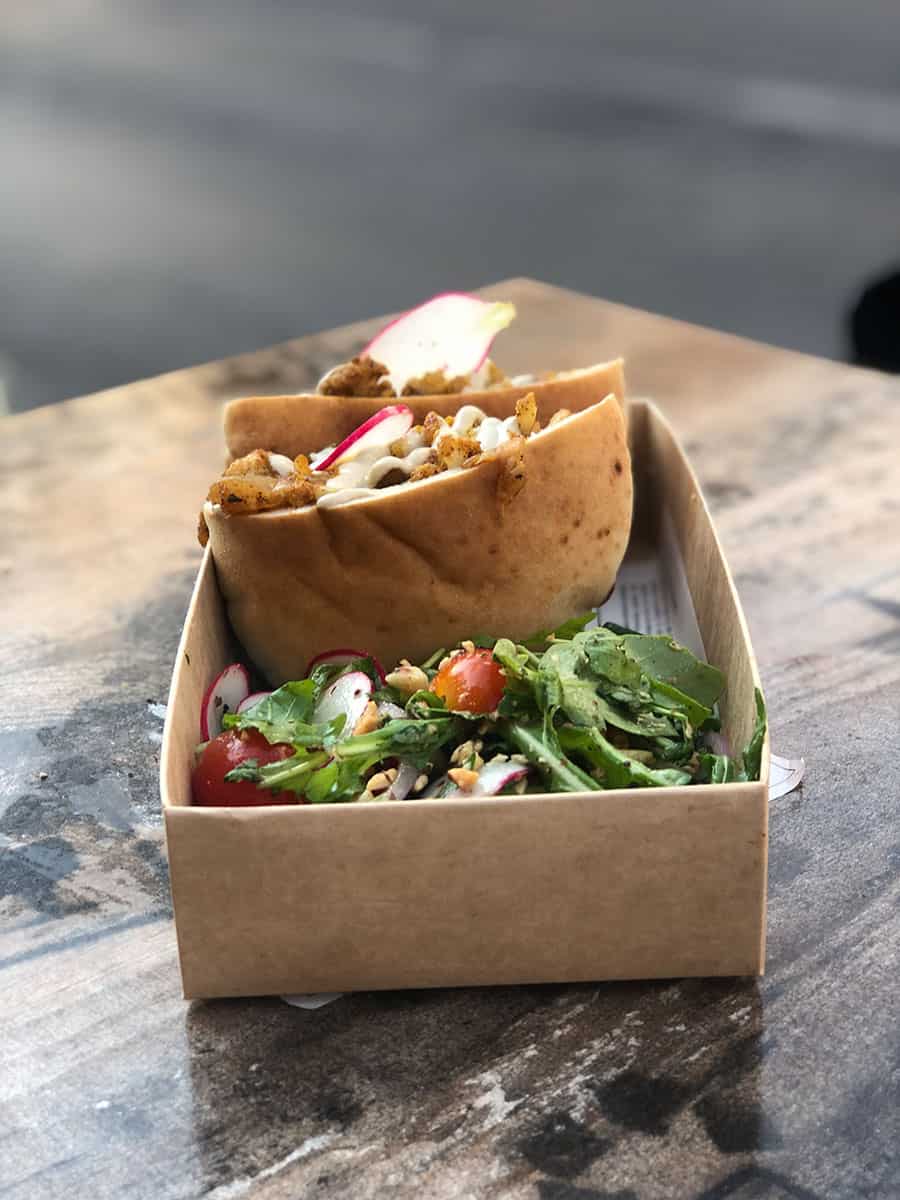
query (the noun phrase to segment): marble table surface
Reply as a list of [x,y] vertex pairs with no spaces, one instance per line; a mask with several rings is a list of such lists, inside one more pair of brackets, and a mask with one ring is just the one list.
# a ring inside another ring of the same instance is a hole
[[197,507],[222,457],[220,404],[232,395],[299,390],[360,345],[374,321],[4,419],[0,735],[0,1196],[14,1200],[61,1197],[251,1200],[302,1197],[506,1197],[545,1200],[893,1197],[900,1193],[900,1037],[897,996],[900,871],[900,381],[748,342],[522,279],[491,288],[521,310],[499,358],[511,368],[564,367],[625,353],[631,392],[655,397],[683,437],[704,486],[747,613],[769,702],[775,751],[808,758],[803,788],[772,803],[768,969],[761,980],[670,981],[350,995],[313,1012],[274,999],[187,1004],[181,996],[158,799],[158,753],[171,664],[200,552],[193,533]]

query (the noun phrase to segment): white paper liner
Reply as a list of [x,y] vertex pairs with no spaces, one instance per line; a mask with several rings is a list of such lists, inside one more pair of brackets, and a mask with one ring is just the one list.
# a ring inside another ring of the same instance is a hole
[[[611,622],[647,634],[669,634],[698,657],[705,658],[705,651],[672,521],[668,513],[664,513],[660,533],[660,542],[655,551],[651,547],[631,549],[619,571],[614,592],[597,612],[598,622]],[[770,802],[791,792],[801,783],[805,770],[805,759],[790,760],[771,753],[769,795]],[[281,996],[284,1002],[298,1008],[313,1010],[331,1003],[343,994],[322,993]]]

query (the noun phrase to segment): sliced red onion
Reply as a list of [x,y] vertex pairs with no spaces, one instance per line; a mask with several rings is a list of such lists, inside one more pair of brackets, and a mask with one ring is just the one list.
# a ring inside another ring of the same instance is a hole
[[731,757],[731,753],[730,744],[727,737],[722,733],[714,731],[710,731],[704,735],[707,745],[713,754]]
[[397,770],[397,774],[385,798],[393,800],[403,800],[407,798],[421,772],[419,768],[409,763],[401,763]]
[[201,740],[208,741],[220,734],[223,728],[222,719],[225,713],[236,711],[249,694],[249,676],[245,667],[239,663],[233,663],[228,666],[215,678],[206,691],[201,705],[200,720]]

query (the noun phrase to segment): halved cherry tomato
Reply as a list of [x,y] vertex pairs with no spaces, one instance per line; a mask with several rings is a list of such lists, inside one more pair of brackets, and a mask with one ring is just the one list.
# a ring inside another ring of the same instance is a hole
[[494,659],[490,649],[478,648],[471,651],[461,651],[454,655],[440,667],[432,684],[432,690],[443,699],[449,709],[462,712],[477,713],[490,713],[496,709],[503,695],[505,684],[505,677],[501,667]]
[[253,758],[260,766],[288,758],[294,753],[292,745],[283,743],[271,745],[260,732],[252,730],[227,730],[207,743],[192,774],[193,804],[204,806],[254,806],[297,803],[303,800],[291,792],[258,788],[253,781],[226,781],[223,777],[237,765]]

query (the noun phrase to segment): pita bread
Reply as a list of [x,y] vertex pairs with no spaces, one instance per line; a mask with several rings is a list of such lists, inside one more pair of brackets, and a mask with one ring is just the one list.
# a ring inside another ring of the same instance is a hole
[[[393,401],[384,397],[336,397],[313,394],[249,397],[228,402],[224,412],[225,439],[231,458],[238,458],[260,447],[292,457],[333,444],[349,434],[371,415]],[[464,404],[473,404],[489,416],[505,417],[514,411],[516,400],[533,391],[537,402],[539,419],[544,425],[560,408],[577,412],[613,393],[620,404],[624,403],[624,382],[623,359],[561,373],[553,379],[524,386],[497,387],[486,391],[434,396],[400,397],[398,401],[412,408],[417,422],[421,422],[430,410],[451,414]]]
[[471,469],[445,473],[332,507],[308,507],[229,516],[217,508],[205,514],[219,582],[234,631],[273,685],[301,677],[310,659],[322,651],[347,645],[363,647],[390,668],[402,658],[421,662],[438,648],[475,635],[525,637],[539,629],[553,627],[603,601],[612,587],[629,538],[632,508],[632,478],[622,408],[614,395],[524,440],[525,485],[512,499],[501,502],[497,495],[504,453],[517,443],[505,443],[496,456]]

